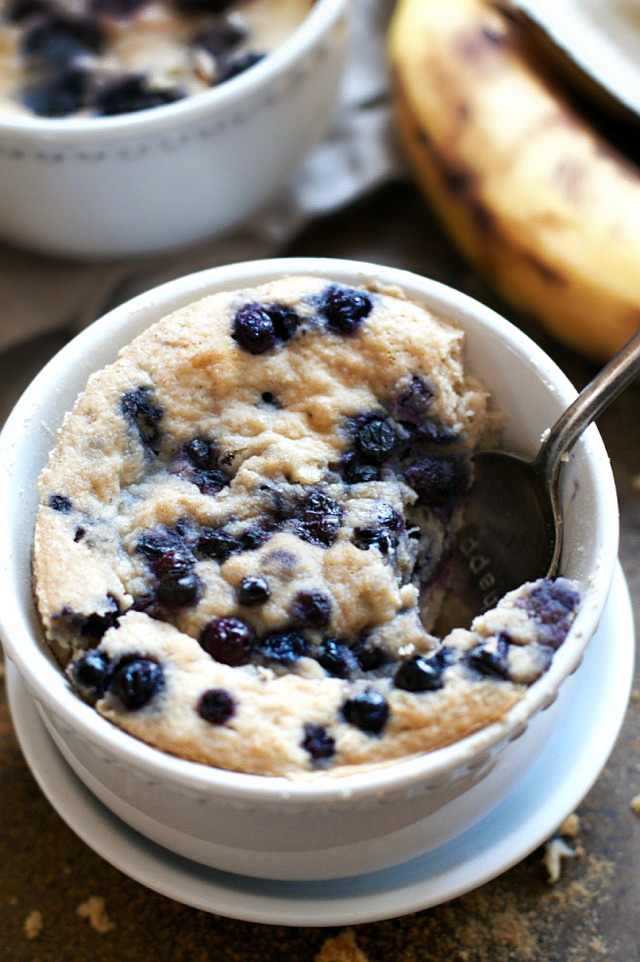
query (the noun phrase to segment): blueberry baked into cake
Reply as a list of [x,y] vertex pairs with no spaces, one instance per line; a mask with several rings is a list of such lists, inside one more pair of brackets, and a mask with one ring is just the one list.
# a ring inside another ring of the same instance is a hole
[[75,116],[111,116],[161,106],[214,87],[247,70],[280,45],[297,28],[311,8],[315,0],[0,0],[0,109],[3,114],[29,114],[52,118]]
[[463,332],[394,291],[348,287],[319,278],[294,276],[251,289],[211,294],[155,323],[123,349],[112,364],[92,376],[61,428],[41,479],[34,549],[35,593],[46,635],[74,690],[116,725],[164,751],[214,766],[263,775],[342,773],[442,747],[500,718],[548,667],[575,615],[579,595],[566,580],[535,582],[511,592],[494,608],[440,640],[430,630],[446,585],[447,548],[461,519],[472,476],[469,453],[492,437],[497,425],[485,389],[463,369]]

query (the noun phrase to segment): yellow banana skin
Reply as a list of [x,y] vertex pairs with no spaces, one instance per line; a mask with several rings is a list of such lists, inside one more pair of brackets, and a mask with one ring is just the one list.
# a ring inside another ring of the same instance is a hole
[[610,358],[640,327],[640,171],[613,150],[569,106],[535,66],[508,18],[484,0],[398,0],[391,22],[388,42],[393,102],[400,141],[419,186],[462,253],[509,304],[539,321],[555,338],[598,363]]

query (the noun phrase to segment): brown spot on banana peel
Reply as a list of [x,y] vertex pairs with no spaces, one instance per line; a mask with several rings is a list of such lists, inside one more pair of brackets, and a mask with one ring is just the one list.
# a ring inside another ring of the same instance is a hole
[[553,171],[553,178],[558,188],[575,207],[584,204],[587,196],[588,186],[588,172],[584,164],[574,159],[559,160]]
[[454,38],[453,49],[461,59],[481,65],[493,60],[498,53],[509,44],[510,36],[503,23],[497,22],[493,23],[481,23],[478,28],[462,31]]

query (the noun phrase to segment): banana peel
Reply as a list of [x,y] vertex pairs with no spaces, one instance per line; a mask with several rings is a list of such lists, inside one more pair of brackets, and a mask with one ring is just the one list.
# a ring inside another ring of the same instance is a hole
[[553,337],[599,364],[615,354],[640,327],[640,171],[602,138],[573,108],[532,59],[509,17],[485,0],[398,0],[390,24],[388,42],[393,105],[400,142],[418,185],[459,250],[506,302],[541,324]]

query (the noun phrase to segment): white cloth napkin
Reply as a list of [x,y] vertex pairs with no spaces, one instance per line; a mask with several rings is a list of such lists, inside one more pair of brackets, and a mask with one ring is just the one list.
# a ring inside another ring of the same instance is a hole
[[178,276],[220,264],[276,255],[286,242],[315,217],[340,208],[391,177],[401,175],[402,163],[395,146],[390,119],[385,51],[385,37],[393,0],[356,0],[350,52],[340,103],[327,136],[307,159],[293,183],[262,212],[233,233],[188,250],[147,259],[84,263],[45,257],[0,245],[0,351],[48,331],[79,329],[110,308],[141,291]]

